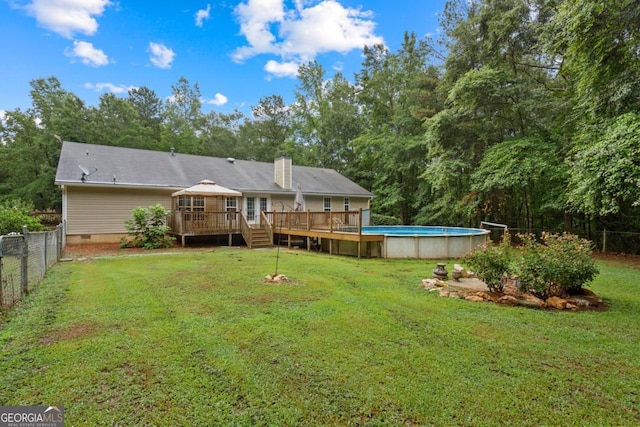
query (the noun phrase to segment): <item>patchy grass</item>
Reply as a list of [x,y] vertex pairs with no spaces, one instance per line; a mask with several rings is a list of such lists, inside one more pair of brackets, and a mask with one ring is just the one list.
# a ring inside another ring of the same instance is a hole
[[498,425],[634,425],[640,423],[640,271],[609,261],[599,261],[601,273],[591,287],[608,302],[606,312],[556,312],[514,308],[442,298],[420,289],[420,279],[429,276],[436,263],[414,260],[366,260],[281,250],[278,269],[294,282],[277,285],[264,283],[264,275],[273,273],[276,252],[221,249],[215,252],[108,258],[57,264],[36,292],[29,297],[0,328],[0,403],[14,405],[64,405],[68,425]]

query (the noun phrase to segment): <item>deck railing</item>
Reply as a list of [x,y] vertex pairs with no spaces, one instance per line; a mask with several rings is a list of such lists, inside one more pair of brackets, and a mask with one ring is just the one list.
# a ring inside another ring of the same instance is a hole
[[261,211],[260,214],[260,228],[264,229],[267,233],[270,242],[273,242],[273,228],[268,216],[266,212]]
[[[281,229],[305,231],[315,230],[336,233],[361,233],[362,211],[358,210],[348,211],[316,211],[260,212],[260,227],[267,230],[271,239],[273,239],[273,233],[278,233]],[[168,220],[168,224],[174,234],[183,235],[202,235],[213,234],[242,233],[245,239],[250,239],[252,228],[240,212],[233,211],[217,212],[207,212],[173,211]]]
[[168,224],[174,234],[183,235],[201,235],[214,234],[237,233],[241,231],[240,228],[239,212],[234,211],[216,212],[173,211],[169,217]]
[[332,232],[361,233],[362,211],[351,211],[334,211],[326,212],[322,211],[318,212],[306,211],[301,212],[297,211],[264,213],[277,233],[280,228],[292,230],[320,230]]
[[250,250],[253,242],[252,235],[252,229],[248,223],[247,219],[243,213],[242,212],[239,216],[240,227],[240,231],[243,237],[249,248]]

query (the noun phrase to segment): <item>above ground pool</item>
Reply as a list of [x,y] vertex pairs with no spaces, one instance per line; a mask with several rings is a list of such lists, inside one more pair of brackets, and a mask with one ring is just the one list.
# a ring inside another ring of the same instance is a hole
[[384,241],[381,247],[381,256],[385,258],[413,258],[432,259],[461,258],[475,248],[487,243],[490,230],[474,228],[431,226],[368,226],[362,228],[362,234],[384,235]]

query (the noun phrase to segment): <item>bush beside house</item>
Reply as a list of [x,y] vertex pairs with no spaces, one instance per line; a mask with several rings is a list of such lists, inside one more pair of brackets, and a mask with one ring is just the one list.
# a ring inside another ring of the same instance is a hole
[[132,246],[147,249],[167,248],[172,246],[175,239],[167,234],[171,229],[167,224],[167,218],[170,213],[160,203],[146,208],[140,206],[133,210],[132,215],[124,224],[129,236],[133,237],[132,241],[124,237],[121,243],[121,247],[127,247]]

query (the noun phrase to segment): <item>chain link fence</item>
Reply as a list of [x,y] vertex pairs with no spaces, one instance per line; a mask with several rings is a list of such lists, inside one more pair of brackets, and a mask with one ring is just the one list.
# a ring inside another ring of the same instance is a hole
[[58,261],[66,245],[66,235],[64,222],[53,230],[42,232],[29,232],[25,228],[24,232],[0,236],[0,310],[5,311],[14,305],[38,285],[50,267]]

